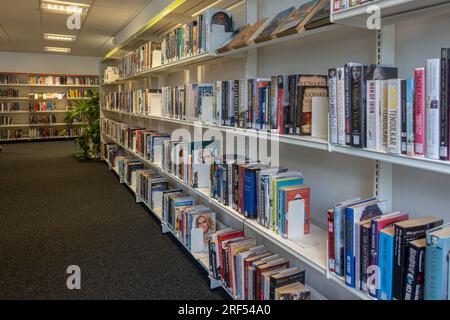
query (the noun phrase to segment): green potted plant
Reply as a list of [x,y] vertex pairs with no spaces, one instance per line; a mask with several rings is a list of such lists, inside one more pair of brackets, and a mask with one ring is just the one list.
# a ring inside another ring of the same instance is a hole
[[66,115],[65,122],[68,126],[73,126],[78,121],[83,121],[83,125],[81,127],[81,134],[75,139],[75,143],[81,152],[78,156],[83,159],[89,159],[91,160],[99,158],[100,150],[100,115],[99,98],[97,90],[88,89],[88,99],[82,99],[74,101],[73,105]]

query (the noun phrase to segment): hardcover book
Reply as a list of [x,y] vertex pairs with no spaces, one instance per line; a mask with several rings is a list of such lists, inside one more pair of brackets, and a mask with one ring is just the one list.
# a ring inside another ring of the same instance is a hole
[[425,275],[425,300],[448,300],[448,269],[449,267],[447,258],[450,250],[450,224],[448,224],[430,231],[426,233],[426,259],[425,266],[426,264]]
[[275,31],[276,37],[281,37],[305,31],[305,26],[310,20],[316,12],[324,6],[327,1],[315,0],[311,0],[301,5],[297,10],[294,10],[284,22],[283,24],[278,27]]
[[254,42],[258,43],[260,42],[267,41],[272,39],[274,35],[273,34],[279,26],[283,24],[289,16],[295,9],[295,7],[291,7],[289,8],[284,10],[277,14],[264,29],[258,36],[258,37],[254,39]]
[[305,284],[305,271],[300,269],[297,267],[293,267],[280,272],[271,276],[270,275],[270,280],[269,299],[274,301],[275,297],[275,292],[278,288],[286,286],[297,282]]
[[424,237],[427,231],[443,224],[443,219],[431,216],[430,216],[420,218],[396,223],[395,228],[394,268],[393,270],[394,274],[393,287],[393,300],[402,300],[404,296],[404,284],[406,280],[406,265],[408,257],[409,247],[410,242]]

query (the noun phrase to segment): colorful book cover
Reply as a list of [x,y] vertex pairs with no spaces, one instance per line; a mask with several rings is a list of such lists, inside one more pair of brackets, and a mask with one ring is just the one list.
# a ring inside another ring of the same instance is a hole
[[305,235],[306,215],[306,201],[303,197],[301,193],[302,189],[298,187],[288,187],[280,189],[280,208],[281,212],[280,215],[281,219],[279,228],[281,228],[281,235],[286,238],[291,238],[300,237]]
[[448,263],[447,259],[450,248],[450,223],[435,230],[430,230],[426,235],[426,248],[425,291],[425,300],[448,300]]
[[278,213],[280,212],[279,198],[279,194],[280,188],[293,186],[297,186],[303,184],[303,179],[300,174],[299,175],[291,177],[280,179],[274,179],[272,182],[272,186],[273,194],[272,192],[273,213],[272,211],[273,216],[274,230],[277,235],[281,230],[278,229],[279,224],[279,217]]
[[440,91],[441,87],[440,70],[440,59],[427,59],[426,78],[426,158],[439,160],[440,134],[440,107],[441,101]]
[[[380,234],[382,230],[388,228],[392,226],[397,222],[404,221],[409,219],[409,215],[405,213],[393,213],[376,218],[372,219],[371,228],[371,239],[370,252],[371,250],[370,259],[370,265],[375,266],[379,266],[380,244]],[[369,288],[369,292],[372,297],[378,297],[378,293],[376,288]]]
[[426,85],[425,74],[425,68],[419,68],[415,70],[415,134],[415,155],[420,156],[425,156],[426,147],[425,144],[425,89]]
[[406,154],[409,156],[414,156],[415,140],[414,136],[415,132],[414,119],[414,79],[407,79],[406,82]]
[[356,240],[355,235],[356,223],[374,218],[383,215],[387,210],[387,201],[382,201],[375,200],[359,204],[346,208],[345,213],[345,250],[346,254],[345,267],[345,280],[347,285],[354,288],[356,283],[355,268],[355,264]]
[[377,296],[379,300],[392,300],[393,273],[394,261],[394,251],[395,231],[395,227],[391,227],[381,230],[380,234],[379,249],[379,268],[380,276],[379,282],[380,288],[378,291],[378,296]]
[[409,248],[408,260],[407,262],[405,288],[404,300],[423,300],[424,296],[424,277],[425,257],[426,239],[422,238],[411,242]]
[[334,241],[335,237],[334,232],[334,211],[335,210],[332,209],[328,210],[328,268],[330,272],[335,273],[336,270],[335,265],[335,246]]

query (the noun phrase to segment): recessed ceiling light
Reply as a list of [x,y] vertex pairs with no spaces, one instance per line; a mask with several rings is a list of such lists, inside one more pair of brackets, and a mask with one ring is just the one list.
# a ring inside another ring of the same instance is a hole
[[69,53],[71,52],[71,48],[57,47],[45,47],[45,51],[50,52],[65,53]]
[[68,35],[56,34],[44,33],[43,36],[45,40],[60,41],[64,41],[71,42],[76,40],[76,36]]
[[41,3],[41,8],[48,11],[68,14],[77,13],[82,14],[86,14],[88,10],[89,6],[90,5],[79,3],[71,2],[55,0],[42,0]]

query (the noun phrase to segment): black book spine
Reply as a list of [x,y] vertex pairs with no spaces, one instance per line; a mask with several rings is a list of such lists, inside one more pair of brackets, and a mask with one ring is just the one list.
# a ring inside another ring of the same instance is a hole
[[402,80],[401,83],[401,153],[405,155],[407,154],[407,127],[408,129],[407,122],[407,107],[406,86],[406,80]]
[[419,274],[419,248],[410,245],[407,263],[406,276],[407,281],[405,281],[405,284],[403,300],[415,300],[416,281],[417,281]]
[[291,134],[295,134],[296,126],[295,119],[296,107],[297,85],[297,76],[293,75],[292,75],[290,76],[289,77],[289,107],[288,128],[288,133]]
[[248,87],[247,85],[248,95],[247,94],[248,103],[247,116],[248,122],[246,127],[249,128],[253,128],[253,93],[254,95],[253,88],[253,80],[251,79],[249,80],[248,81]]
[[300,271],[300,272],[293,274],[283,278],[276,279],[271,277],[270,280],[269,299],[273,300],[274,298],[275,300],[275,290],[280,287],[288,285],[297,282],[301,282],[299,283],[305,284],[305,271]]
[[283,97],[283,116],[284,114],[283,123],[283,130],[284,134],[288,134],[289,132],[289,119],[290,111],[289,113],[290,108],[289,101],[290,101],[289,88],[289,77],[287,76],[283,76],[283,92],[284,90]]
[[235,80],[233,83],[233,102],[232,100],[233,106],[233,111],[232,126],[237,127],[238,127],[239,119],[239,80]]
[[351,122],[352,116],[352,67],[348,65],[345,65],[344,70],[344,74],[345,96],[345,135],[346,145],[351,146],[351,140],[352,126],[351,128],[352,120]]
[[414,280],[413,292],[414,296],[414,300],[418,301],[419,300],[424,300],[424,283],[425,261],[425,251],[426,251],[425,247],[421,247],[417,248],[418,252],[416,268],[415,272],[416,276]]
[[405,247],[404,230],[396,225],[395,230],[394,257],[393,280],[393,290],[392,292],[394,300],[401,300],[403,296],[403,289],[404,267],[404,253]]
[[441,126],[440,131],[440,160],[447,161],[449,156],[449,112],[449,82],[450,54],[450,49],[441,49],[441,96],[440,119]]
[[365,120],[364,112],[365,108],[365,95],[366,97],[365,88],[365,72],[366,68],[363,66],[354,66],[351,70],[352,75],[351,76],[352,80],[351,81],[351,146],[360,148],[363,147],[363,132]]

